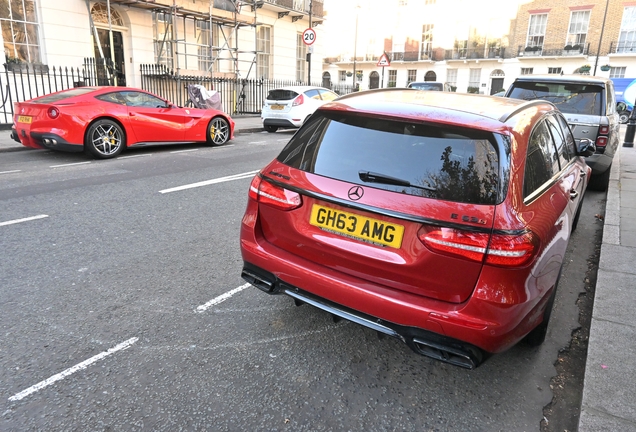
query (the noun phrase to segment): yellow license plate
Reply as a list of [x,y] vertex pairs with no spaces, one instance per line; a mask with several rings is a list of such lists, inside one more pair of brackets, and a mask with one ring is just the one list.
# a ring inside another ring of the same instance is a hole
[[32,117],[30,116],[24,116],[20,115],[19,117],[18,115],[18,122],[21,123],[25,123],[29,124],[32,123]]
[[271,109],[274,110],[282,110],[284,109],[284,105],[271,105]]
[[401,247],[404,231],[404,226],[375,219],[314,204],[312,208],[310,220],[310,224],[330,232],[356,239],[369,243],[397,248]]

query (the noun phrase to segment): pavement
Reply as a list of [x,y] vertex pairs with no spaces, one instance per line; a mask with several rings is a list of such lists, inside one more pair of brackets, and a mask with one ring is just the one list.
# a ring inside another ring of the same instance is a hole
[[636,226],[628,222],[636,217],[636,147],[620,147],[612,166],[605,213],[603,235],[590,332],[582,403],[578,432],[623,431],[636,431],[636,380],[632,374],[636,371],[636,245]]
[[[604,219],[604,227],[590,333],[579,427],[579,432],[621,431],[636,431],[636,380],[632,374],[636,371],[636,251],[636,224],[632,225],[629,221],[636,218],[636,148],[621,147],[613,161]],[[235,116],[237,134],[263,131],[262,124],[259,116]],[[0,152],[31,150],[10,139],[10,130],[0,130]]]

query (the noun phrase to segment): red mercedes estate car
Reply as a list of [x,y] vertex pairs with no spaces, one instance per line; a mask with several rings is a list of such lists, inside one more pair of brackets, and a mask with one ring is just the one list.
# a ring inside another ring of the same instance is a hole
[[146,91],[134,88],[133,87],[83,87],[66,90],[14,104],[14,121],[12,138],[27,147],[52,149],[73,152],[85,151],[97,158],[103,159],[117,157],[125,147],[198,142],[221,146],[233,137],[234,121],[224,112],[211,109],[181,108]]
[[544,340],[568,240],[577,223],[590,172],[582,157],[593,153],[595,145],[587,139],[577,144],[563,116],[552,104],[544,101],[522,101],[495,97],[402,89],[385,89],[347,95],[319,108],[276,158],[253,179],[241,228],[242,278],[269,294],[288,294],[298,305],[306,303],[343,318],[405,341],[415,352],[472,370],[491,354],[502,352],[524,339],[535,346]]

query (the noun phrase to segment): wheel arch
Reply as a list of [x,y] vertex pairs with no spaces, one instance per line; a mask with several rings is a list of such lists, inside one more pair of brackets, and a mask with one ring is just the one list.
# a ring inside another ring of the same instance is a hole
[[110,120],[118,124],[121,128],[124,135],[124,147],[127,148],[129,144],[128,141],[128,132],[126,128],[121,121],[117,118],[113,116],[107,115],[102,115],[97,117],[96,117],[89,122],[86,126],[84,130],[83,137],[83,147],[86,148],[86,144],[87,136],[88,132],[93,124],[101,120]]

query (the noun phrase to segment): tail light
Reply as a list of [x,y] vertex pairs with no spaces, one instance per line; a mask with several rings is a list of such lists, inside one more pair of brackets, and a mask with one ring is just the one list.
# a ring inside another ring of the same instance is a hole
[[601,125],[598,131],[598,135],[595,141],[596,148],[597,147],[606,147],[606,146],[608,142],[608,137],[610,129],[611,128],[607,125]]
[[292,104],[292,107],[302,105],[304,102],[304,97],[301,93],[299,96],[295,98]]
[[267,181],[263,181],[260,175],[256,175],[251,182],[249,192],[249,197],[258,202],[264,204],[283,210],[291,210],[299,207],[302,203],[302,199],[299,194],[275,185]]
[[511,235],[480,233],[469,232],[451,228],[440,228],[422,227],[418,235],[421,241],[432,251],[490,265],[506,267],[520,267],[526,265],[534,258],[535,252],[538,248],[538,241],[535,235],[530,232],[520,235]]
[[47,111],[48,116],[52,119],[54,119],[58,118],[60,113],[58,108],[56,107],[49,107]]

